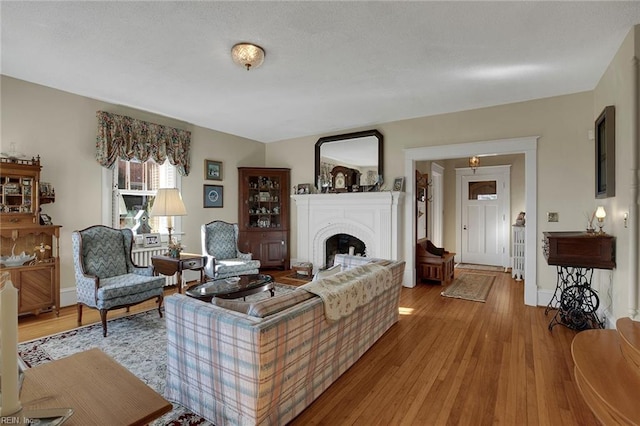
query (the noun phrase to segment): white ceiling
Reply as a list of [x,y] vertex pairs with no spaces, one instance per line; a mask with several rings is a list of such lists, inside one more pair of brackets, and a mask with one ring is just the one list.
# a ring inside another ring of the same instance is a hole
[[[145,2],[75,1],[13,2],[1,1],[1,74],[101,100],[142,109],[205,127],[265,142],[318,134],[333,134],[357,127],[374,127],[379,123],[578,92],[593,89],[632,26],[640,22],[640,2],[480,2],[326,2],[322,1],[270,2],[155,1]],[[239,41],[251,41],[265,48],[266,58],[263,67],[248,72],[231,61],[230,48]]]

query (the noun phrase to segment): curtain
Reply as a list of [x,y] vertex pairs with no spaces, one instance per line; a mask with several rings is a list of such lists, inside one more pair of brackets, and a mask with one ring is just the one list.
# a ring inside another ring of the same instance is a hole
[[191,132],[184,130],[156,124],[116,114],[97,111],[98,125],[96,141],[96,160],[101,166],[112,169],[117,159],[129,161],[135,159],[142,161],[152,159],[161,165],[168,158],[170,163],[176,167],[179,173],[184,176],[188,176],[190,169],[190,144]]

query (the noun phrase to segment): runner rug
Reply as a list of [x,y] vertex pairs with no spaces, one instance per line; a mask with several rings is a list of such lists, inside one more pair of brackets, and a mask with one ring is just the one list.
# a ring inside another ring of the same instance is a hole
[[455,265],[455,268],[459,269],[480,270],[496,272],[505,272],[505,268],[497,266],[487,265],[483,265],[463,263],[459,263]]
[[461,272],[458,276],[441,294],[442,296],[481,302],[485,302],[495,279],[494,275]]
[[[18,346],[19,354],[30,367],[68,356],[92,348],[98,348],[116,360],[159,394],[164,395],[166,372],[166,329],[164,317],[160,319],[157,308],[125,317],[110,320],[108,324],[108,337],[102,337],[102,327],[100,323],[90,325],[23,343]],[[185,425],[212,425],[209,422],[182,406],[173,402],[173,410],[151,424],[155,426],[166,425],[176,426]],[[269,296],[269,291],[247,297],[247,301],[255,301]],[[276,295],[291,291],[292,287],[278,284],[276,288]]]

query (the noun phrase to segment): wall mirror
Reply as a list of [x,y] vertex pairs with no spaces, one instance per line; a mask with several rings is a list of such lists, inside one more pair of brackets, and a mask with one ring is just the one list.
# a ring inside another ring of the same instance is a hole
[[[376,129],[320,138],[315,145],[315,167],[316,185],[319,190],[326,190],[328,186],[337,191],[363,191],[373,187],[383,172],[383,135]],[[332,174],[333,169],[340,170],[352,170],[351,174],[340,172]]]

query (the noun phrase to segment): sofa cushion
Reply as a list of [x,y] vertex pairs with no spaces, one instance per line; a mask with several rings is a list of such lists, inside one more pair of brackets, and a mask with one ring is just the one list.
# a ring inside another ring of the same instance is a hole
[[245,314],[247,314],[251,306],[251,302],[247,302],[240,299],[224,299],[216,297],[213,297],[211,303],[216,306],[226,309]]
[[296,290],[280,295],[268,298],[255,302],[248,302],[235,299],[229,299],[213,298],[211,303],[217,306],[256,317],[263,318],[279,312],[311,298],[316,296],[307,292],[298,290]]

